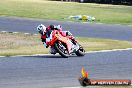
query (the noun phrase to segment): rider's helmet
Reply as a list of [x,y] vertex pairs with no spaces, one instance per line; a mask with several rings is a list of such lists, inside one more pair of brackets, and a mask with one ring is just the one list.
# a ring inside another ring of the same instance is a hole
[[51,25],[49,26],[51,30],[54,30],[55,26],[53,25]]
[[56,28],[61,31],[62,31],[62,26],[61,25],[57,25]]
[[44,35],[46,32],[46,28],[43,24],[39,24],[41,25],[38,25],[37,30],[40,34]]

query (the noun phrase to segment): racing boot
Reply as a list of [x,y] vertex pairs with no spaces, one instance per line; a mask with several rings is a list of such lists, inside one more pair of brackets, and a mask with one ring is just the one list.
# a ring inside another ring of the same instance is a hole
[[52,47],[50,47],[50,53],[52,54],[56,54],[57,53],[55,49]]

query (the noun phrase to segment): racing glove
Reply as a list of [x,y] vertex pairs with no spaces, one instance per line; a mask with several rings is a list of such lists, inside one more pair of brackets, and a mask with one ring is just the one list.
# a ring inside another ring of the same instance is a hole
[[44,47],[48,48],[49,47],[44,41],[43,43]]

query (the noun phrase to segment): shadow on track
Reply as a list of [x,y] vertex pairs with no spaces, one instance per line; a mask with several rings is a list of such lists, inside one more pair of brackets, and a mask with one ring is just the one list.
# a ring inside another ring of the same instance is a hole
[[[39,55],[37,56],[24,56],[22,57],[26,57],[39,58],[65,58],[59,55]],[[69,58],[72,57],[78,57],[74,55],[71,56],[69,56]]]

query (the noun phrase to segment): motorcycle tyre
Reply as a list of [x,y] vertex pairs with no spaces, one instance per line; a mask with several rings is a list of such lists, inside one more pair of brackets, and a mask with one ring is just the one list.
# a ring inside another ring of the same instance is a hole
[[56,43],[55,42],[54,47],[61,56],[65,58],[68,58],[68,55],[64,53],[59,49],[58,44],[59,43]]
[[[85,55],[85,51],[81,46],[79,49],[79,50],[76,51],[76,55],[79,56],[84,56]],[[83,53],[80,49],[81,48],[83,49]]]

